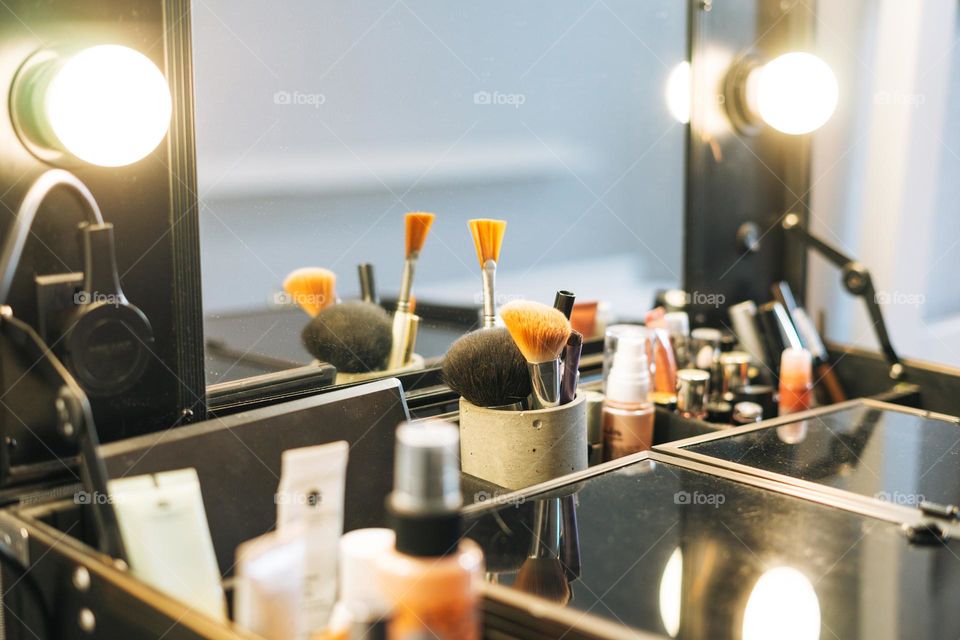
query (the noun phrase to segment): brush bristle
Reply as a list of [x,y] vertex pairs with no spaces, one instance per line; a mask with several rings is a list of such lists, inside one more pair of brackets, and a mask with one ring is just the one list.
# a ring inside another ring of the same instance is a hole
[[307,267],[294,270],[288,275],[283,283],[284,290],[305,312],[314,317],[321,311],[336,302],[335,286],[336,280],[335,273],[327,269],[316,267]]
[[475,219],[467,221],[471,231],[481,268],[487,260],[498,261],[507,223],[505,220],[485,219]]
[[305,348],[317,359],[334,365],[340,373],[359,373],[384,370],[392,343],[392,325],[390,317],[381,307],[372,303],[357,301],[349,301],[328,308],[319,313],[304,327],[301,337]]
[[442,376],[447,385],[476,407],[494,407],[508,405],[526,398],[531,392],[531,383],[525,360],[506,329],[500,327],[477,330],[464,335],[452,344],[445,355],[442,366]]
[[520,568],[513,585],[518,590],[561,604],[567,604],[571,598],[571,589],[562,564],[560,560],[555,558],[528,558]]
[[500,314],[516,345],[529,363],[544,363],[558,358],[566,344],[571,332],[571,325],[562,312],[549,306],[532,301],[516,300],[508,303],[501,308]]
[[420,252],[424,244],[432,224],[435,218],[435,214],[424,212],[411,212],[406,214],[405,219],[406,237],[405,254],[408,258],[413,254]]

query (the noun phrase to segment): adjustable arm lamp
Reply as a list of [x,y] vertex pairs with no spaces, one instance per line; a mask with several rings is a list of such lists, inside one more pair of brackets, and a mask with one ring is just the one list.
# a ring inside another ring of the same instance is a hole
[[807,247],[812,248],[841,269],[843,283],[848,292],[863,299],[873,324],[873,328],[882,350],[890,367],[889,374],[892,379],[899,379],[903,376],[904,368],[891,342],[882,313],[876,299],[876,293],[870,272],[863,265],[812,234],[801,226],[799,215],[791,213],[785,216],[782,225],[785,231]]

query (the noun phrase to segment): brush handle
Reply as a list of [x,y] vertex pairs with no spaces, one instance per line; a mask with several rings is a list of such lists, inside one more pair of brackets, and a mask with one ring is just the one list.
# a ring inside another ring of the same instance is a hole
[[405,313],[410,311],[410,303],[417,259],[417,254],[414,253],[409,256],[405,260],[400,289],[397,301],[397,313],[403,312]]
[[582,565],[576,508],[577,495],[570,495],[560,498],[561,526],[561,536],[560,559],[565,571],[568,581],[574,581],[581,576]]
[[530,375],[532,388],[531,399],[531,410],[557,407],[560,403],[561,382],[560,371],[560,359],[540,363],[528,363],[528,370]]
[[362,263],[358,265],[358,272],[362,301],[371,303],[378,304],[373,268],[373,265],[369,263]]
[[419,315],[412,314],[407,314],[408,320],[404,345],[403,362],[401,366],[407,365],[411,360],[416,347],[417,337],[421,319]]
[[559,404],[564,405],[571,402],[575,399],[579,375],[579,367],[582,351],[582,342],[577,345],[567,345],[564,350],[563,367]]
[[545,498],[537,501],[535,505],[534,527],[533,531],[534,535],[533,543],[530,553],[530,558],[542,558],[559,559],[561,542],[561,523],[560,498]]
[[482,277],[483,289],[482,293],[483,307],[483,313],[482,324],[483,328],[495,328],[496,322],[495,285],[496,263],[494,260],[488,260],[484,262],[482,270]]

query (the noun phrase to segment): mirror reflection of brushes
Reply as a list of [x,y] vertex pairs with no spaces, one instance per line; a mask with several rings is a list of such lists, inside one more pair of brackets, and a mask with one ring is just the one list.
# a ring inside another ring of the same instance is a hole
[[572,593],[566,571],[560,558],[561,548],[561,511],[559,497],[539,500],[535,506],[533,541],[530,553],[517,574],[514,584],[515,589],[564,605],[570,601]]
[[312,317],[301,333],[302,342],[307,351],[317,360],[331,364],[341,373],[360,373],[383,370],[392,345],[391,322],[388,314],[379,306],[371,302],[353,301],[339,303],[335,291],[336,275],[332,271],[317,267],[310,267],[295,270],[284,280],[284,289],[288,297]]
[[411,305],[412,290],[417,261],[435,218],[435,214],[424,212],[410,212],[405,215],[405,258],[402,279],[392,326],[393,342],[388,365],[391,369],[402,367],[407,361],[407,354],[412,352],[409,342],[415,339],[415,333],[411,333],[412,327],[410,317],[413,311]]
[[483,297],[482,327],[487,328],[494,327],[496,321],[495,274],[507,223],[505,220],[483,219],[472,219],[467,222],[472,234],[478,258],[482,272]]

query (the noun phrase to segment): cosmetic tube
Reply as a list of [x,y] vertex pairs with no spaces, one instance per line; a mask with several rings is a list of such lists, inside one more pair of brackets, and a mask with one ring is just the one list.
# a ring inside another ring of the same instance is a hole
[[307,546],[307,538],[300,527],[291,526],[281,531],[275,531],[243,543],[237,549],[237,567],[234,597],[234,617],[237,624],[244,629],[268,640],[294,640],[307,638],[303,599]]
[[642,336],[629,335],[620,337],[608,378],[603,410],[604,460],[611,460],[649,449],[652,444],[654,420],[654,408],[649,399],[650,387],[650,376],[647,358],[647,338]]
[[394,489],[388,500],[388,508],[393,519],[396,541],[394,548],[377,563],[380,577],[393,611],[387,636],[392,640],[413,640],[423,638],[439,640],[478,640],[480,636],[479,619],[480,586],[483,578],[483,555],[478,545],[469,539],[461,540],[460,523],[461,494],[459,464],[459,439],[457,427],[448,423],[436,421],[423,424],[402,424],[397,431]]
[[152,475],[138,476],[108,481],[108,490],[113,503],[131,572],[146,583],[184,602],[191,608],[218,620],[226,620],[226,607],[219,569],[205,512],[196,469],[189,468]]
[[781,359],[780,375],[779,414],[786,415],[810,409],[813,404],[813,386],[812,357],[810,352],[805,349],[797,349],[789,348],[784,350]]
[[289,527],[300,527],[307,540],[307,550],[303,598],[305,623],[308,633],[319,631],[327,625],[336,599],[337,545],[342,532],[346,468],[348,457],[348,444],[343,441],[323,445],[288,450],[282,453],[281,479],[277,497],[277,530],[283,532]]

